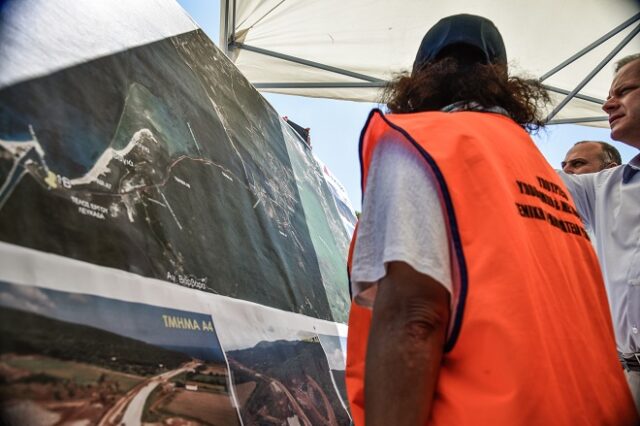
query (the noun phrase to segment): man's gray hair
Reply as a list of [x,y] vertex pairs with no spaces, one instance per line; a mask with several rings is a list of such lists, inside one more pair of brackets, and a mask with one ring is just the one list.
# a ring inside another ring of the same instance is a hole
[[637,60],[640,60],[640,53],[635,54],[629,55],[623,58],[616,62],[614,68],[614,72],[617,73],[624,66],[628,64]]

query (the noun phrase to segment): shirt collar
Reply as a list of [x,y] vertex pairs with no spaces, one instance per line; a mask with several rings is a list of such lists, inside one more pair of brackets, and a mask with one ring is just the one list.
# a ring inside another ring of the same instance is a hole
[[483,107],[478,103],[474,101],[470,102],[464,101],[460,101],[449,105],[441,109],[442,112],[474,111],[479,112],[488,112],[501,114],[509,117],[507,110],[503,108],[498,106],[488,107]]
[[624,166],[622,182],[624,184],[628,183],[639,170],[640,172],[640,154],[638,154],[626,165]]

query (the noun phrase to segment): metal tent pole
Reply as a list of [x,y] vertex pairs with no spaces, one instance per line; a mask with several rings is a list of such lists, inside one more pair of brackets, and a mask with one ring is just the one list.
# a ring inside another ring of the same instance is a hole
[[[546,118],[545,121],[550,121],[582,88],[626,45],[632,39],[640,32],[640,25],[639,25],[619,43],[614,48],[572,91],[563,99]],[[640,17],[640,14],[636,15]]]
[[628,27],[632,24],[640,19],[640,13],[638,13],[615,28],[578,52],[540,77],[540,81],[544,81],[551,76],[561,70],[598,46],[611,38]]
[[238,48],[273,57],[287,61],[296,63],[334,73],[347,76],[361,80],[377,83],[386,83],[385,81],[377,78],[339,68],[300,58],[248,45],[235,42],[230,44],[230,47],[234,48]]

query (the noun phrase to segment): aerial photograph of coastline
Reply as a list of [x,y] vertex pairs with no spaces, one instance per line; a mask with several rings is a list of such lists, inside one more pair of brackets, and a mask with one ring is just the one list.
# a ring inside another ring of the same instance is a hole
[[[299,148],[305,143],[284,127],[279,115],[200,29],[108,55],[0,90],[0,241],[163,280],[186,287],[237,298],[323,319],[345,321],[346,281],[341,254],[346,254],[348,236],[328,185],[310,151]],[[249,269],[245,253],[253,253]]]

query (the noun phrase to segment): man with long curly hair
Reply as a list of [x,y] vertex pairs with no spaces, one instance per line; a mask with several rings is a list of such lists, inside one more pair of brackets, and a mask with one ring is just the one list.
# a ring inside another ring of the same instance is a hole
[[539,82],[509,76],[503,38],[490,20],[472,15],[455,15],[439,21],[423,38],[411,74],[398,77],[387,90],[386,99],[390,114],[372,111],[361,137],[363,209],[349,260],[353,299],[349,324],[346,381],[355,425],[368,425],[634,425],[637,421],[632,400],[617,360],[611,322],[598,263],[582,223],[556,172],[550,167],[526,132],[541,127],[541,109],[548,97]]

